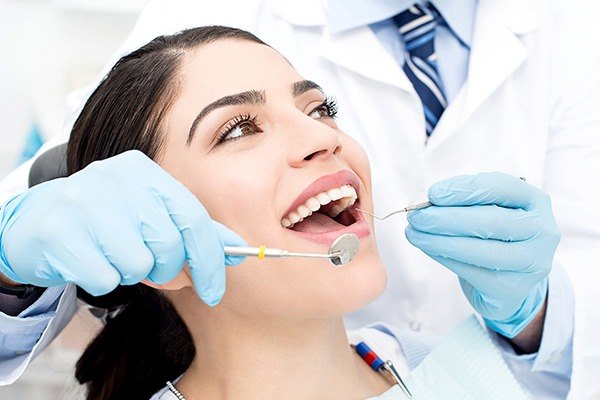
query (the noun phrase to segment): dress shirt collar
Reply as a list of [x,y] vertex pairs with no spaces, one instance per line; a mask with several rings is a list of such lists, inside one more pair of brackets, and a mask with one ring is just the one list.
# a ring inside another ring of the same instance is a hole
[[[414,4],[415,0],[328,0],[326,8],[327,18],[327,23],[331,32],[335,34],[389,19]],[[448,25],[464,43],[470,46],[472,36],[477,0],[429,0],[439,10]]]

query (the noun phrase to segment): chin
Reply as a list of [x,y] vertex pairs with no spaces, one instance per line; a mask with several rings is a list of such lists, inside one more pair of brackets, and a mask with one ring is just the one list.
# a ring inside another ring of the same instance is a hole
[[387,283],[387,274],[382,262],[378,257],[358,257],[350,264],[345,267],[341,267],[334,275],[333,279],[328,279],[328,283],[319,286],[325,290],[306,303],[307,308],[312,308],[312,312],[306,309],[311,313],[319,317],[335,317],[350,313],[364,307],[374,301],[383,294]]
[[371,303],[381,296],[386,288],[387,280],[387,274],[382,262],[378,257],[376,261],[370,261],[368,265],[363,265],[363,273],[359,274],[354,285],[345,290],[345,299],[341,313],[345,314],[353,312]]

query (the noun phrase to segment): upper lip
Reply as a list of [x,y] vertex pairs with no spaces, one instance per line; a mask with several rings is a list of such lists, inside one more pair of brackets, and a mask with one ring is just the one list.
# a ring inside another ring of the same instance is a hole
[[327,175],[321,177],[317,179],[309,185],[306,188],[294,201],[284,215],[288,215],[291,212],[296,210],[299,206],[304,204],[308,199],[317,195],[318,194],[331,189],[340,187],[344,185],[351,185],[355,190],[358,195],[359,191],[359,178],[352,172],[348,170],[340,170],[340,171]]

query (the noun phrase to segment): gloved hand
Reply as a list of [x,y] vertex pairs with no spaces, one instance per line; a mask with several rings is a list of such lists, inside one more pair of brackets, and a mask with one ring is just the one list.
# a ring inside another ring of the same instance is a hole
[[544,304],[547,292],[547,277],[552,267],[553,259],[560,237],[553,215],[549,195],[518,178],[502,173],[483,173],[473,176],[459,176],[438,182],[429,189],[428,198],[434,206],[409,213],[406,235],[409,241],[432,258],[458,275],[464,293],[472,305],[483,317],[490,328],[508,338],[512,338],[522,331],[535,316]]
[[0,212],[0,272],[13,281],[47,287],[73,282],[94,296],[105,294],[120,285],[132,285],[146,278],[155,283],[165,283],[176,277],[187,259],[196,291],[205,303],[212,305],[219,303],[225,291],[225,265],[233,265],[242,261],[244,257],[226,257],[223,252],[223,245],[246,246],[245,242],[233,232],[211,219],[199,200],[183,185],[139,151],[129,151],[106,160],[95,162],[72,176],[40,184],[7,202]]

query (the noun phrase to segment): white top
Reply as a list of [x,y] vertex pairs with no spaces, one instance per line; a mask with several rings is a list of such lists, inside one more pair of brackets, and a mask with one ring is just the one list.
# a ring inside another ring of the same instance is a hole
[[[410,370],[409,366],[399,341],[396,337],[377,328],[378,325],[370,327],[366,327],[359,330],[348,331],[348,336],[350,343],[354,344],[363,341],[368,344],[374,352],[384,360],[391,360],[399,373],[402,377],[407,376]],[[395,385],[379,396],[373,397],[365,400],[388,400],[405,399],[399,386]],[[178,400],[176,396],[165,386],[150,399],[152,400]]]
[[[370,398],[365,400],[394,400],[405,399],[399,386],[395,385],[379,396]],[[165,388],[151,398],[151,400],[178,400],[176,396],[172,392],[167,389],[169,388]],[[162,395],[159,394],[162,393]]]
[[[484,400],[524,400],[528,398],[524,389],[520,386],[504,361],[499,350],[474,316],[464,321],[447,336],[437,344],[421,335],[417,337],[414,333],[398,331],[384,324],[377,324],[348,333],[350,343],[364,342],[384,361],[390,360],[412,393],[414,400]],[[383,393],[365,400],[404,400],[408,398],[397,384]],[[166,386],[153,396],[150,400],[179,400]],[[553,384],[548,380],[546,384]]]

